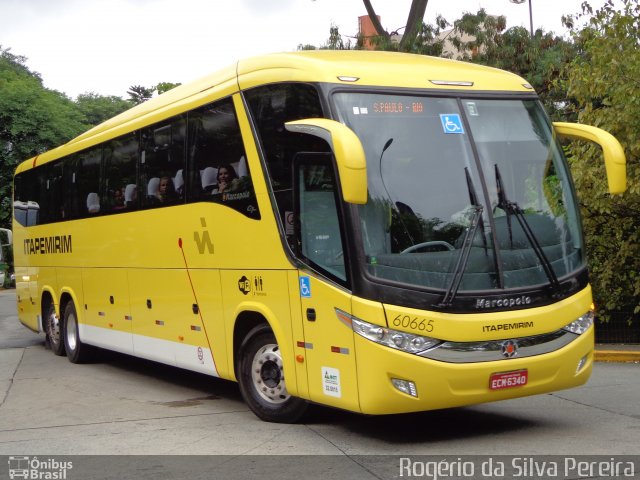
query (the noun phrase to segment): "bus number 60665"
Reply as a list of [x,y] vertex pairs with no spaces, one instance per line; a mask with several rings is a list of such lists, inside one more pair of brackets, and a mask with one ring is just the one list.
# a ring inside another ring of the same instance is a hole
[[434,329],[434,319],[429,320],[422,318],[399,314],[395,317],[393,321],[393,325],[397,327],[410,328],[410,329],[428,333],[432,332]]

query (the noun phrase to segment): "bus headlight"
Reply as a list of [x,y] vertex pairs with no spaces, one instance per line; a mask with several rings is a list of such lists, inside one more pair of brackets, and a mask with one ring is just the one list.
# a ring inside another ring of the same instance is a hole
[[589,311],[574,321],[564,327],[563,326],[563,330],[579,335],[584,333],[593,325],[594,321],[595,315],[593,311]]
[[351,316],[350,320],[354,332],[363,337],[369,340],[382,345],[409,353],[416,354],[426,351],[441,343],[441,340],[412,334],[371,324],[355,317]]

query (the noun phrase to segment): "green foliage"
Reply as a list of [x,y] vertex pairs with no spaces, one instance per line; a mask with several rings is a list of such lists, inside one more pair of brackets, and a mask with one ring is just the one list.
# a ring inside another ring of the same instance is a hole
[[514,27],[504,31],[506,24],[506,17],[491,17],[482,9],[475,14],[466,13],[462,18],[454,23],[454,33],[452,37],[452,43],[460,52],[464,60],[510,71],[523,77],[532,85],[541,98],[547,110],[554,119],[568,121],[574,118],[572,114],[574,110],[566,101],[566,88],[564,83],[563,66],[575,58],[577,51],[573,43],[555,35],[551,32],[546,33],[539,28],[532,37],[527,29],[520,27]]
[[130,87],[127,93],[129,95],[128,104],[138,105],[152,98],[155,92],[159,95],[164,93],[182,84],[179,83],[160,82],[156,86],[150,87],[146,87],[139,85],[135,85]]
[[127,93],[129,97],[128,101],[134,105],[138,105],[152,98],[153,94],[155,90],[155,87],[150,88],[139,85],[135,85],[130,87]]
[[159,95],[164,93],[176,87],[181,85],[181,83],[161,82],[155,86],[155,90],[158,94]]
[[[62,93],[44,88],[41,77],[38,73],[30,71],[26,64],[26,58],[12,54],[9,49],[0,49],[0,227],[11,228],[13,172],[19,163],[38,154],[67,142],[82,132],[131,107],[130,103],[118,97],[87,93],[79,95],[75,103]],[[168,88],[169,84],[159,84]]]
[[444,41],[441,37],[441,32],[450,25],[444,17],[438,16],[434,25],[422,22],[416,27],[415,34],[410,42],[403,37],[403,41],[398,41],[395,32],[391,35],[374,37],[370,39],[376,50],[395,51],[434,56],[441,56],[443,52]]
[[77,107],[84,116],[86,125],[94,126],[99,124],[131,107],[130,103],[117,96],[102,96],[92,92],[81,94],[77,96],[76,103]]
[[[568,94],[580,108],[577,112],[580,123],[595,125],[612,133],[623,145],[627,158],[628,191],[621,195],[611,196],[607,194],[606,175],[599,150],[593,146],[574,143],[569,148],[572,171],[580,199],[595,297],[601,316],[608,318],[607,312],[622,311],[634,311],[640,314],[640,130],[640,48],[640,7],[636,0],[619,0],[620,9],[615,9],[612,1],[608,1],[590,17],[588,25],[580,29],[574,27],[572,34],[580,53],[566,68]],[[585,16],[591,13],[591,7],[585,3]]]
[[30,71],[25,64],[26,58],[12,54],[9,49],[0,48],[0,227],[10,228],[11,219],[12,179],[15,167],[22,161],[65,142],[72,138],[87,128],[84,117],[72,101],[61,93],[44,88],[39,74]]
[[488,15],[484,9],[480,9],[475,15],[467,12],[463,14],[462,18],[454,22],[454,34],[451,40],[454,47],[459,51],[462,56],[462,60],[471,60],[481,55],[484,50],[491,49],[495,50],[500,41],[500,34],[506,27],[506,17]]

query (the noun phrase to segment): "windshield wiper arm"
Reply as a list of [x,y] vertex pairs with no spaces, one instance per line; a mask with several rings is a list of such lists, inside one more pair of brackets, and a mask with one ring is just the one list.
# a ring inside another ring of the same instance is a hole
[[539,243],[524,214],[524,210],[515,202],[509,201],[506,194],[498,165],[494,164],[498,197],[498,207],[504,210],[507,216],[507,223],[509,232],[510,242],[513,243],[510,215],[515,216],[534,252],[540,261],[544,271],[554,292],[558,293],[561,287],[551,264]]
[[441,307],[448,307],[452,305],[460,286],[469,257],[473,240],[479,225],[482,229],[482,235],[485,251],[487,253],[487,245],[484,233],[484,225],[482,215],[483,211],[483,207],[479,204],[478,199],[468,168],[464,167],[470,200],[473,208],[473,215],[470,224],[465,233],[460,253],[457,259],[452,278],[445,295],[439,305]]

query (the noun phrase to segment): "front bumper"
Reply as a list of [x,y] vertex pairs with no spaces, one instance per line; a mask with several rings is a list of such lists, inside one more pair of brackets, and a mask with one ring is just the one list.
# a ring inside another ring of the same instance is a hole
[[[469,363],[453,363],[435,360],[406,353],[377,344],[355,334],[355,345],[359,383],[359,398],[362,414],[383,414],[404,413],[446,408],[496,401],[544,393],[575,387],[584,384],[590,376],[593,362],[594,342],[594,328],[590,327],[588,331],[577,337],[571,342],[552,352],[527,357]],[[526,385],[498,390],[490,390],[490,376],[495,373],[525,370],[529,373]],[[391,378],[406,380],[415,383],[417,397],[401,392],[392,385]]]

